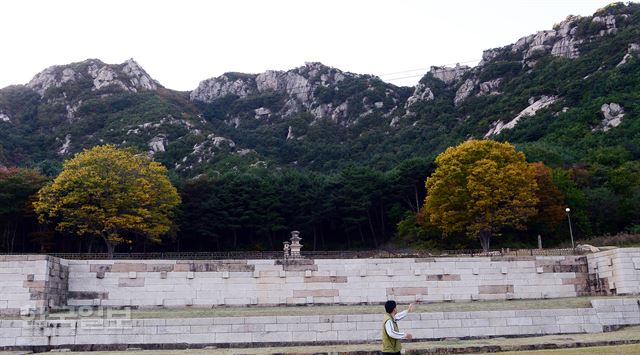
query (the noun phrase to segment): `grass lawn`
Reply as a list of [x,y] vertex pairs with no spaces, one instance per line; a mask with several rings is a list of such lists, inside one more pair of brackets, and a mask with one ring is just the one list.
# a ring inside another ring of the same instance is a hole
[[[203,308],[195,307],[173,308],[155,308],[135,309],[131,310],[131,317],[136,318],[203,318],[207,317],[250,316],[287,315],[328,315],[373,314],[383,313],[383,305],[312,305],[308,306],[265,306],[243,307],[223,307]],[[618,298],[622,297],[577,297],[575,298],[568,298],[529,300],[456,302],[424,303],[416,304],[414,312],[446,312],[508,310],[553,309],[574,308],[591,308],[590,299]],[[61,317],[74,319],[69,312],[52,313],[46,318],[53,319]],[[405,309],[407,305],[400,305],[400,310]]]
[[[484,346],[500,347],[504,351],[497,354],[515,354],[519,355],[528,354],[534,355],[561,354],[640,354],[640,344],[631,344],[607,346],[583,347],[534,351],[511,351],[515,349],[544,344],[555,344],[562,346],[579,343],[583,346],[591,342],[612,341],[618,341],[627,342],[640,340],[640,326],[623,328],[613,332],[588,334],[570,334],[517,338],[503,338],[431,341],[406,343],[404,347],[408,355],[430,353],[477,353],[477,347]],[[275,347],[250,348],[206,349],[174,350],[136,350],[116,352],[67,352],[68,354],[83,355],[118,355],[133,354],[148,355],[152,354],[167,355],[233,355],[244,354],[248,355],[267,354],[292,354],[299,355],[325,353],[331,353],[340,354],[377,351],[381,346],[377,343],[363,344]],[[0,352],[0,355],[9,355],[17,354],[21,352]]]
[[[510,351],[497,353],[501,355],[549,355],[554,354],[565,355],[574,354],[578,355],[587,354],[617,354],[621,355],[640,354],[640,344],[627,344],[623,345],[601,346],[593,346],[584,348],[562,349],[539,350],[531,351]],[[484,355],[489,353],[480,353]]]
[[603,354],[618,354],[623,355],[636,354],[640,354],[640,344],[628,344],[626,345],[589,347],[583,348],[561,349],[531,351],[502,352],[497,354],[502,355],[556,355],[554,354],[563,355]]

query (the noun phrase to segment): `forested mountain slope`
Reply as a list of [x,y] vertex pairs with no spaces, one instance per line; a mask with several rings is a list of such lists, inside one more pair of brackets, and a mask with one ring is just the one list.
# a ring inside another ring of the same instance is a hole
[[[433,171],[432,159],[448,147],[475,137],[512,142],[531,162],[540,161],[555,169],[556,182],[566,195],[566,203],[574,208],[581,235],[612,233],[640,226],[640,213],[634,202],[640,198],[640,64],[640,5],[616,3],[588,17],[568,17],[553,28],[517,39],[505,47],[486,50],[478,66],[432,67],[415,88],[397,87],[370,75],[352,73],[310,62],[296,69],[255,74],[231,73],[202,81],[191,93],[169,90],[153,79],[133,60],[114,66],[95,59],[47,68],[26,84],[0,89],[0,166],[39,167],[45,174],[56,175],[63,161],[85,148],[108,143],[123,147],[134,147],[168,166],[179,186],[186,204],[180,235],[203,248],[238,247],[238,237],[251,246],[273,248],[284,231],[298,228],[334,246],[373,246],[388,240],[406,211],[416,211],[424,197],[424,179]],[[552,232],[561,239],[566,230]]]

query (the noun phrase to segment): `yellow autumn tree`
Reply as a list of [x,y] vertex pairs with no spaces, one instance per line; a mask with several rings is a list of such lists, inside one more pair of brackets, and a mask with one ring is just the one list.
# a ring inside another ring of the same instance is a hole
[[176,208],[180,202],[180,198],[175,187],[171,183],[167,176],[167,168],[143,155],[136,155],[131,151],[117,148],[112,145],[103,145],[84,151],[64,163],[63,170],[51,184],[45,186],[38,192],[34,207],[40,221],[54,223],[57,230],[81,236],[98,236],[106,242],[108,253],[112,256],[115,246],[124,242],[132,242],[126,237],[134,234],[141,234],[156,242],[171,229]]
[[536,207],[538,200],[536,195],[537,187],[534,168],[526,162],[524,154],[516,151],[514,145],[488,140],[469,140],[455,147],[450,147],[436,158],[437,169],[426,181],[427,194],[424,205],[424,213],[429,222],[440,229],[445,235],[453,233],[463,233],[472,238],[478,238],[484,250],[489,250],[491,237],[507,226],[524,230],[526,221],[537,213]]

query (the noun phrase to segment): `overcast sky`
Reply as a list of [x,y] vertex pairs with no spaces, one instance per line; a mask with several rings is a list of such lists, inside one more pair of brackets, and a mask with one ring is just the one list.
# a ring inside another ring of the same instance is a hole
[[120,63],[132,57],[155,79],[168,88],[176,90],[194,90],[200,81],[229,72],[259,73],[269,69],[287,70],[315,61],[349,72],[378,75],[384,80],[397,85],[414,86],[432,65],[478,64],[484,49],[505,46],[539,30],[548,30],[571,14],[589,16],[612,1],[598,0],[361,0],[210,0],[107,0],[0,0],[0,88],[13,84],[25,84],[36,74],[47,67],[96,58],[110,64]]

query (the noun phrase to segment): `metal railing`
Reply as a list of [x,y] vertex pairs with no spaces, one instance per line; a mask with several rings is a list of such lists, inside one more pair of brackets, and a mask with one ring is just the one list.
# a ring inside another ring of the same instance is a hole
[[[396,250],[333,251],[302,251],[301,255],[306,258],[313,259],[352,259],[375,258],[417,258],[440,257],[481,257],[514,256],[518,257],[529,256],[555,256],[580,255],[574,249],[570,248],[562,249],[504,249],[485,251],[481,249],[453,250],[426,250],[422,251]],[[138,253],[114,253],[111,257],[106,253],[49,253],[45,255],[66,259],[101,260],[107,259],[126,260],[147,260],[151,259],[170,260],[225,260],[233,259],[237,260],[260,259],[283,259],[283,251],[229,251],[227,252],[160,252]],[[19,255],[13,254],[0,253],[0,255]]]

